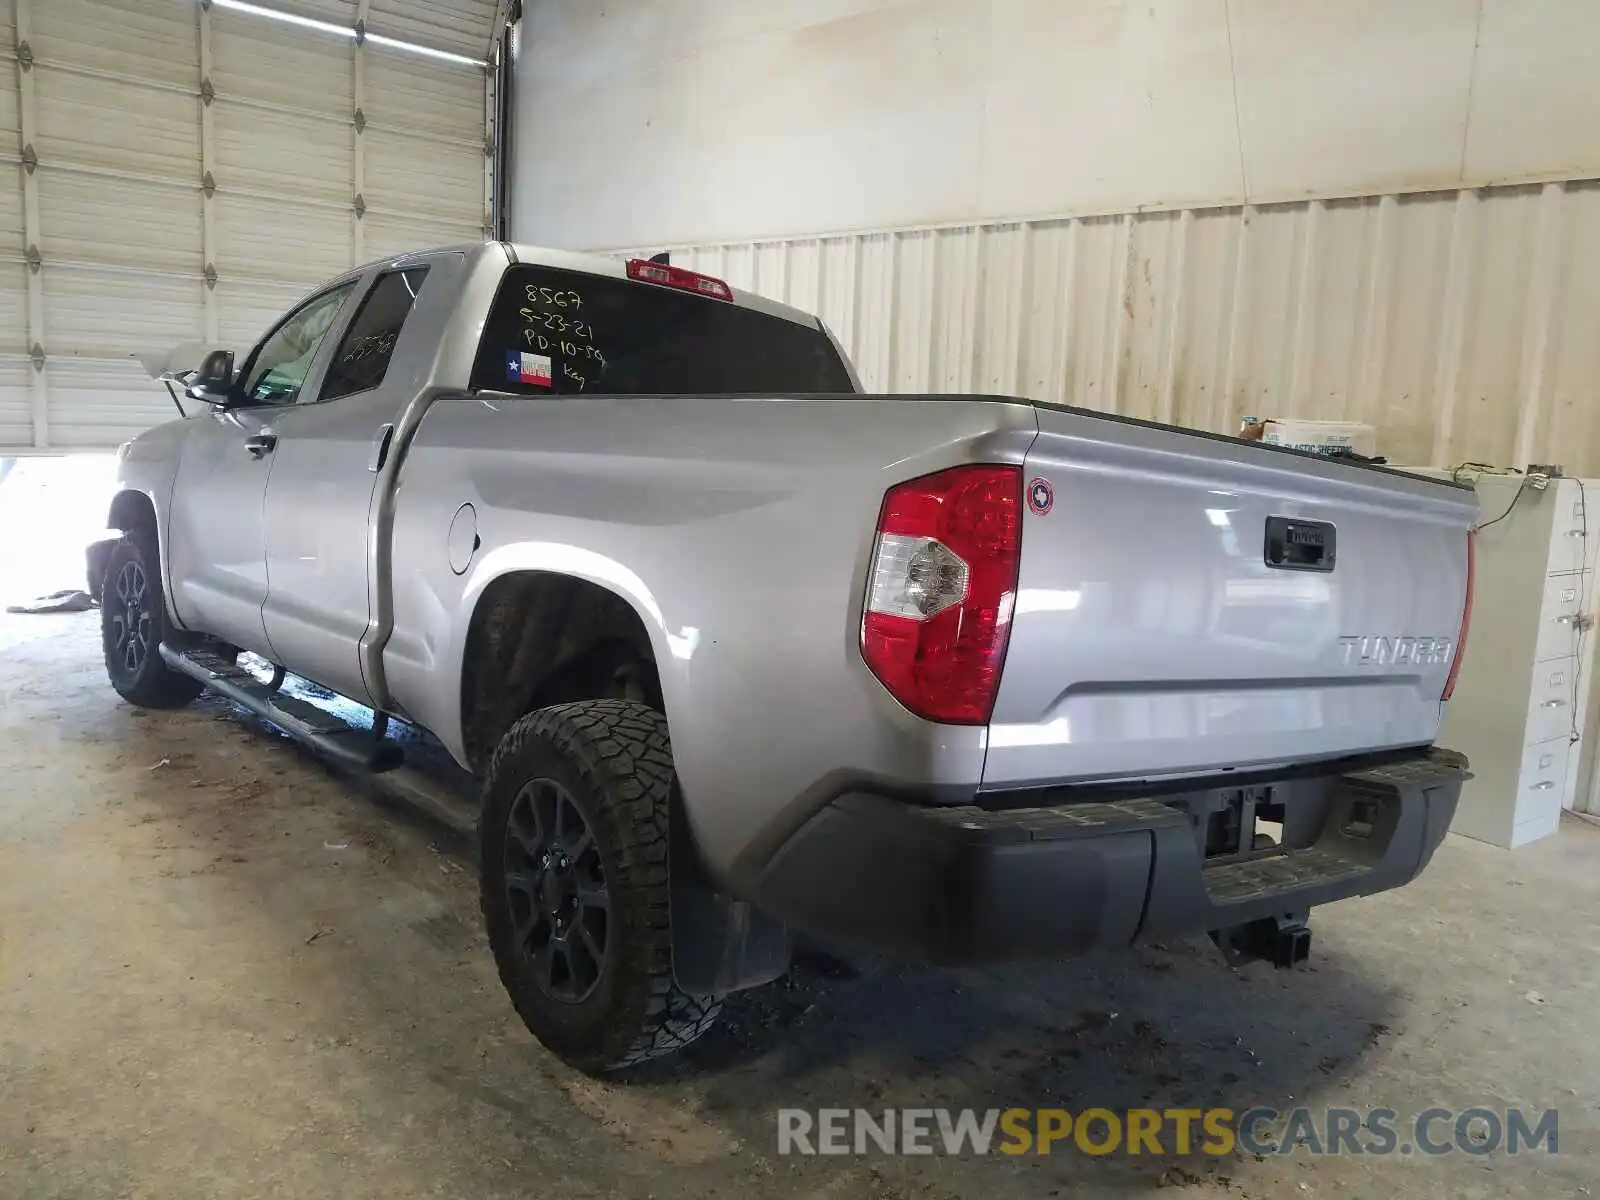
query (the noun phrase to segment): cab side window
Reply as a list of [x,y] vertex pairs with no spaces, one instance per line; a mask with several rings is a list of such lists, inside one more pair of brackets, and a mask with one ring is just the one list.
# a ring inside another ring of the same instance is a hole
[[325,378],[319,400],[330,400],[376,388],[382,383],[404,324],[412,310],[428,269],[424,266],[389,273],[379,278],[365,299],[336,351]]
[[297,401],[321,345],[355,285],[353,280],[315,297],[283,322],[260,347],[251,364],[243,389],[248,403],[255,405],[287,405]]

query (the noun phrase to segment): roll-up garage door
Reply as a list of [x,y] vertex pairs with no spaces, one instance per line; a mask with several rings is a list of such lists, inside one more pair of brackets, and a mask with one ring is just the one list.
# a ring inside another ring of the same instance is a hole
[[[405,249],[479,239],[485,235],[487,116],[485,58],[496,13],[495,0],[260,0],[256,5],[312,23],[277,20],[232,0],[0,0],[0,144],[0,316],[0,453],[109,448],[173,414],[169,399],[145,374],[134,356],[196,339],[243,350],[303,292],[352,265]],[[457,57],[450,60],[380,43],[395,38]]]

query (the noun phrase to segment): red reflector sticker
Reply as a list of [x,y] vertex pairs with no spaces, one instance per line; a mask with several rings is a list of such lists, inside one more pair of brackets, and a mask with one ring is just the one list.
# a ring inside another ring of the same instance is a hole
[[1042,516],[1048,514],[1053,506],[1054,498],[1052,485],[1045,479],[1041,477],[1035,477],[1028,485],[1028,502],[1030,510],[1035,514]]

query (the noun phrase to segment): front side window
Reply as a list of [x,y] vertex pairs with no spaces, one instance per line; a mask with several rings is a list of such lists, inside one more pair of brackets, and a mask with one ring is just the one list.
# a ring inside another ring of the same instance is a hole
[[413,308],[428,268],[420,266],[380,276],[363,302],[332,359],[321,390],[320,400],[330,400],[376,388],[382,383],[396,346],[402,328]]
[[488,317],[472,374],[472,387],[528,394],[674,395],[757,395],[773,393],[848,393],[854,390],[848,369],[822,327],[720,300],[622,278],[526,264],[508,267]]
[[250,367],[243,389],[248,403],[258,405],[282,405],[294,403],[298,397],[320,346],[334,323],[344,302],[354,288],[354,280],[315,297],[281,324],[260,347]]

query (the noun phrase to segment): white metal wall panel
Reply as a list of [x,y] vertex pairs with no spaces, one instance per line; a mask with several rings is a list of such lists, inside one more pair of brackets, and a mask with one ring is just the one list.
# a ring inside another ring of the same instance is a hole
[[201,247],[201,197],[194,187],[165,182],[107,178],[92,174],[41,169],[38,178],[42,245],[48,245],[52,263],[77,262],[143,267],[159,271],[180,271],[198,279],[204,268]]
[[674,248],[673,261],[822,314],[847,345],[869,389],[897,392],[999,391],[1223,432],[1236,431],[1243,415],[1360,420],[1378,427],[1380,450],[1394,462],[1416,464],[1561,462],[1572,474],[1600,469],[1600,181],[1325,202],[894,231],[844,237]]
[[102,449],[129,439],[153,425],[176,417],[176,412],[164,390],[152,384],[142,372],[130,372],[125,362],[86,360],[55,361],[51,363],[49,413],[52,447],[59,449]]
[[[19,262],[24,249],[22,203],[22,193],[14,177],[20,171],[15,164],[19,161],[18,108],[14,66],[0,61],[0,164],[4,164],[0,181],[0,262]],[[12,293],[0,293],[11,300]]]
[[1600,312],[1600,187],[1569,188],[1558,200],[1550,229],[1557,267],[1556,287],[1560,302],[1552,305],[1547,318],[1552,349],[1542,375],[1536,380],[1536,394],[1547,399],[1535,425],[1535,444],[1547,446],[1579,445],[1593,438],[1592,428],[1600,422],[1600,326],[1595,315]]
[[22,233],[21,163],[21,115],[18,104],[18,67],[7,57],[16,45],[16,27],[9,3],[0,3],[0,445],[30,445],[34,439],[30,392],[34,370],[27,360],[27,269],[21,263],[26,246]]
[[[34,117],[31,145],[38,167],[23,177],[37,196],[37,218],[24,240],[42,259],[36,274],[23,278],[41,293],[38,327],[28,329],[27,343],[43,349],[45,369],[34,380],[30,362],[30,405],[42,416],[21,439],[9,427],[3,436],[13,445],[53,448],[114,444],[130,428],[145,427],[161,413],[128,355],[151,345],[133,343],[139,331],[179,334],[174,340],[200,335],[201,230],[196,146],[198,55],[193,14],[181,7],[117,0],[111,2],[16,0],[16,11],[26,10],[31,70],[18,74],[19,86],[31,89]],[[85,375],[102,392],[91,403],[82,383]]]
[[213,106],[216,135],[216,179],[219,192],[232,190],[276,197],[292,207],[299,201],[317,199],[347,207],[352,198],[353,144],[348,126],[316,116],[263,108],[217,98]]
[[480,148],[484,142],[483,110],[485,72],[453,63],[435,61],[409,53],[371,46],[367,47],[364,110],[372,127],[403,132],[430,134]]
[[487,52],[489,30],[496,12],[496,0],[369,0],[367,23],[371,32],[481,59]]
[[344,27],[352,27],[358,18],[359,12],[359,0],[292,0],[292,2],[278,5],[286,11],[324,21]]
[[[32,444],[31,390],[33,368],[27,357],[26,285],[26,268],[20,261],[20,249],[12,250],[18,243],[7,242],[0,250],[0,446]],[[4,209],[0,207],[0,223],[5,222]]]
[[49,359],[49,392],[47,408],[52,448],[103,448],[164,419],[173,411],[166,393],[150,381],[133,359],[139,353],[203,337],[202,284],[197,277],[52,266],[44,265],[45,321],[51,344],[84,348],[80,354],[52,354]]
[[[59,266],[46,263],[43,269],[46,301],[46,325],[53,343],[85,347],[84,355],[51,356],[52,379],[56,365],[79,358],[111,359],[129,357],[158,348],[168,347],[203,336],[201,313],[203,283],[194,277]],[[152,396],[165,401],[165,392],[156,387]]]
[[433,219],[411,219],[373,212],[364,220],[366,254],[375,260],[421,248],[458,244],[481,240],[481,227],[475,224],[455,223]]
[[483,182],[484,160],[481,146],[467,146],[426,140],[407,134],[371,128],[366,132],[365,199],[372,210],[390,213],[437,216],[442,224],[472,226],[475,237],[483,237]]
[[27,351],[27,322],[26,305],[19,299],[25,294],[27,269],[19,260],[0,261],[0,296],[6,297],[6,303],[0,303],[0,358],[9,355],[25,355]]
[[[741,240],[936,224],[1269,203],[1593,176],[1600,171],[1600,91],[1592,84],[1600,46],[1595,0],[1406,0],[1402,3],[1313,0],[722,0],[541,0],[526,4],[515,123],[517,236],[562,247]],[[585,195],[593,178],[611,181],[610,194]]]
[[363,194],[375,217],[427,216],[440,232],[427,239],[432,243],[484,236],[484,72],[371,47],[367,52],[363,109],[369,124],[363,138],[366,153]]
[[242,281],[281,280],[307,284],[334,276],[352,264],[352,216],[346,206],[297,204],[278,198],[219,191],[213,203],[215,251],[219,272],[224,272],[220,287],[227,301],[223,308],[233,305]]
[[[310,35],[301,29],[215,8],[210,15],[211,72],[217,98],[210,107],[215,197],[210,201],[212,243],[218,295],[217,339],[242,354],[271,322],[315,284],[346,269],[358,258],[353,209],[357,134],[352,123],[355,104],[356,51],[348,41]],[[308,13],[328,20],[353,21],[350,11]]]
[[[0,160],[15,172],[12,186],[0,186],[0,451],[108,447],[172,412],[165,393],[145,378],[132,355],[208,335],[243,351],[275,317],[321,281],[377,254],[482,236],[486,132],[482,69],[423,58],[187,0],[0,0]],[[482,57],[487,47],[493,0],[363,3],[352,0],[282,0],[281,7],[352,28],[364,16],[370,30]],[[22,95],[32,99],[31,139],[22,137]],[[11,54],[20,35],[28,41],[29,70]],[[25,139],[38,162],[32,173],[19,169]],[[37,342],[46,366],[37,370],[27,356]],[[30,245],[39,251],[38,271],[25,266]],[[23,204],[25,189],[38,197],[35,209]],[[30,316],[29,294],[42,298]]]
[[[0,445],[30,445],[32,436],[31,391],[32,367],[24,357],[0,351]],[[13,268],[0,269],[0,286],[10,286]],[[4,316],[0,314],[0,322],[4,322]]]
[[347,123],[353,108],[353,56],[350,43],[328,36],[311,36],[304,29],[214,7],[210,14],[213,81],[218,95],[230,99],[251,101],[299,112],[323,113],[341,124]]
[[55,68],[41,62],[35,69],[38,111],[38,134],[36,145],[42,171],[71,168],[108,170],[145,176],[199,181],[194,177],[197,126],[194,97],[180,90],[131,87],[124,82]]
[[160,81],[186,86],[194,82],[198,56],[193,9],[185,3],[144,0],[23,0],[28,4],[31,48],[39,59],[133,78],[146,83]]
[[18,133],[20,126],[18,94],[18,69],[12,60],[11,51],[15,44],[15,34],[6,5],[0,5],[0,161],[11,163],[17,161],[17,152],[20,148]]

